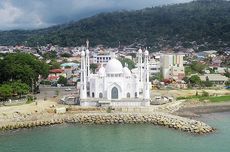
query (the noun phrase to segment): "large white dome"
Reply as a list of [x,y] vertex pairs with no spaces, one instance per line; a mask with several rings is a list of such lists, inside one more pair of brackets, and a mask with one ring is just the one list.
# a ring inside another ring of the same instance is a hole
[[107,74],[119,74],[123,73],[123,67],[120,61],[114,58],[110,60],[107,64],[105,70]]

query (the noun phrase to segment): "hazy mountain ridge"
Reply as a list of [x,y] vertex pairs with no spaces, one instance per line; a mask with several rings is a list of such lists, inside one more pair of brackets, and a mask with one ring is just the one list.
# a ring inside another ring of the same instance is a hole
[[75,46],[84,44],[87,38],[90,40],[92,45],[99,44],[103,44],[109,46],[118,46],[120,40],[120,45],[127,45],[135,43],[141,43],[142,45],[153,46],[151,50],[158,50],[164,47],[173,47],[177,46],[194,47],[199,50],[222,48],[230,47],[230,1],[214,0],[200,0],[187,3],[150,8],[134,11],[122,11],[110,13],[102,13],[95,16],[84,19],[77,22],[73,22],[68,24],[56,26],[38,30],[23,31],[19,30],[0,32],[0,45],[8,45],[25,44],[33,46],[40,45],[44,45],[48,43],[57,44],[63,46]]

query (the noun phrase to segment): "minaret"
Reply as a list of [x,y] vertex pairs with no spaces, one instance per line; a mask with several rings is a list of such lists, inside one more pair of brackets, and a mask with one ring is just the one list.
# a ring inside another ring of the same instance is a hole
[[149,53],[147,49],[146,49],[144,53],[144,74],[143,89],[143,97],[145,100],[149,100],[150,99],[150,95],[149,80],[149,61],[148,63],[149,57]]
[[142,80],[143,82],[142,78],[143,80],[142,71],[142,50],[141,47],[138,51],[138,75],[140,83],[142,84]]
[[85,59],[86,61],[85,56],[85,51],[82,50],[81,55],[81,74],[80,85],[81,83],[80,90],[80,99],[86,99],[87,97],[87,91],[86,82],[87,84],[86,79],[86,64]]
[[85,51],[86,55],[86,72],[87,78],[87,82],[89,82],[90,70],[89,56],[89,42],[87,39],[86,44],[86,53]]

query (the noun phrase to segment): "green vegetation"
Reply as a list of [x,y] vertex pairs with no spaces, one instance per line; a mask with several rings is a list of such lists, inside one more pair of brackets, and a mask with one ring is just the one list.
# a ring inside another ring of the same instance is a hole
[[43,54],[44,59],[48,60],[49,59],[56,59],[57,57],[57,52],[55,51],[50,51]]
[[51,85],[51,82],[48,80],[42,80],[40,83],[40,84],[45,85]]
[[166,46],[173,47],[179,44],[186,48],[190,48],[193,47],[196,51],[200,51],[209,49],[224,48],[229,47],[230,43],[229,38],[230,40],[230,2],[221,0],[199,0],[188,3],[164,6],[150,8],[134,11],[119,11],[111,13],[102,13],[95,16],[84,19],[64,25],[56,26],[44,29],[27,31],[23,30],[6,31],[0,32],[0,45],[8,45],[25,44],[26,41],[29,46],[45,45],[49,43],[62,46],[75,46],[84,44],[86,39],[90,37],[92,45],[101,44],[109,46],[118,46],[120,41],[120,45],[139,44],[146,45],[152,47],[148,50],[153,51],[158,50]]
[[210,96],[208,100],[212,102],[217,102],[230,101],[230,95],[225,95],[227,96],[221,96],[211,97]]
[[212,87],[213,85],[213,83],[211,81],[207,80],[206,81],[202,81],[201,84],[203,87]]
[[193,61],[190,66],[185,67],[185,71],[186,75],[197,74],[195,73],[203,74],[204,72],[204,70],[207,66],[204,64],[202,64],[196,61]]
[[67,85],[67,78],[63,77],[65,76],[60,76],[57,82],[58,84],[62,84]]
[[48,73],[48,65],[37,59],[37,58],[30,54],[22,53],[16,53],[14,54],[8,54],[1,60],[0,61],[0,84],[11,82],[19,81],[19,82],[27,84],[30,88],[32,91],[32,88],[37,88],[37,86],[36,86],[39,76],[47,77]]
[[210,96],[208,92],[204,91],[203,91],[201,95],[198,94],[198,92],[196,92],[196,95],[184,97],[177,97],[177,100],[184,100],[184,99],[186,100],[197,99],[197,100],[202,102],[202,101],[217,102],[225,102],[230,101],[230,95],[214,96]]
[[57,62],[56,59],[52,59],[50,63],[49,64],[50,69],[59,69],[60,67],[60,63]]
[[65,58],[72,57],[72,55],[68,53],[64,53],[59,56],[63,57],[67,57]]
[[230,86],[230,80],[228,81],[226,81],[225,84],[226,86]]
[[186,77],[183,79],[188,85],[188,87],[196,87],[194,86],[198,87],[201,86],[201,80],[199,76],[197,75],[193,75],[190,77]]
[[34,102],[34,96],[30,95],[28,95],[27,98],[26,104],[30,104],[30,103]]
[[93,63],[91,63],[90,65],[90,69],[94,74],[95,72],[98,67],[98,65]]
[[10,97],[12,96],[13,92],[13,90],[11,86],[6,84],[4,84],[0,86],[0,94],[1,100],[5,101]]
[[131,70],[131,69],[135,68],[135,62],[134,64],[133,60],[126,58],[119,58],[119,60],[122,64],[124,68],[125,64],[127,64],[129,69]]
[[159,81],[163,81],[163,75],[160,71],[160,73],[158,73],[148,79],[151,81],[155,80],[155,79]]
[[19,96],[17,97],[20,98],[21,98],[23,94],[24,95],[28,94],[30,89],[28,85],[24,83],[22,83],[19,81],[15,81],[13,82],[9,82],[5,84],[0,85],[0,101],[5,101],[11,97]]

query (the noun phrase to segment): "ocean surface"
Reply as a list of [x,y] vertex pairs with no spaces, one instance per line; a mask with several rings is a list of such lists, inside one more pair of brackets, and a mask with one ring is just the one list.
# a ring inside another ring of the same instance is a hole
[[200,135],[193,135],[171,129],[147,124],[137,125],[79,125],[75,124],[69,125],[60,125],[49,127],[43,127],[31,129],[25,129],[0,133],[0,152],[230,152],[230,112],[222,113],[204,114],[200,119],[218,129],[216,132],[212,134],[199,136]]

